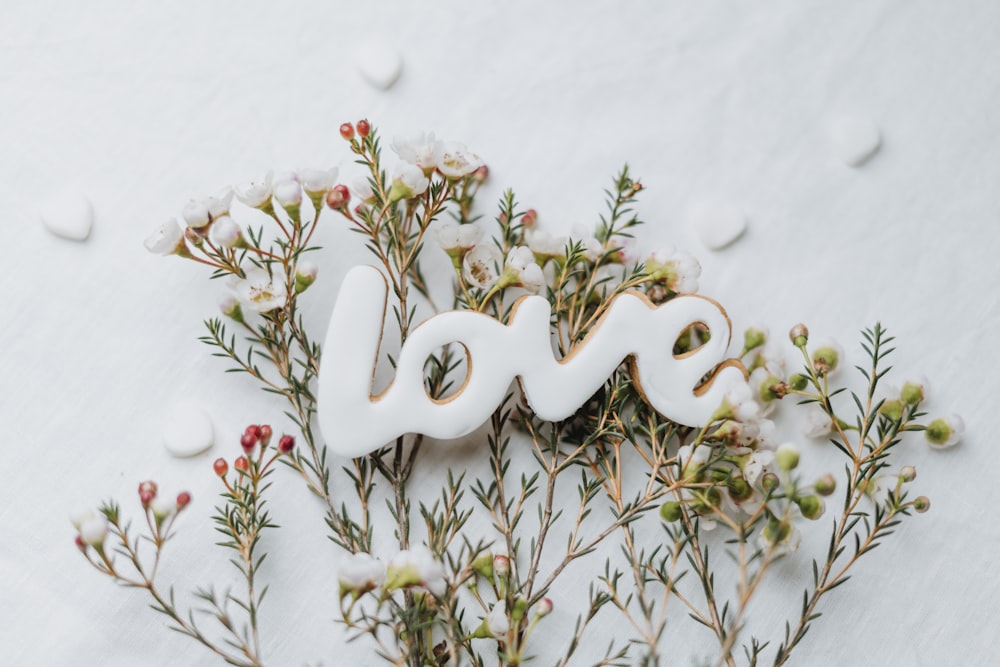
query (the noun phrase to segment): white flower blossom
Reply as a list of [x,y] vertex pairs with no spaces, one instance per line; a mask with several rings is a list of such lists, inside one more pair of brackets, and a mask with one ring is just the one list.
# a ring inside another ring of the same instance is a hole
[[392,149],[401,160],[419,168],[425,175],[429,175],[438,165],[438,160],[444,151],[444,143],[436,139],[434,133],[421,133],[410,138],[395,137],[392,144]]
[[307,168],[299,170],[299,179],[306,194],[315,195],[323,194],[332,188],[336,183],[339,171],[337,166],[326,170],[313,168]]
[[452,142],[442,146],[436,157],[436,165],[441,174],[448,178],[461,178],[475,172],[483,163],[479,156],[469,151],[464,144]]
[[430,182],[420,168],[406,162],[402,162],[397,164],[393,171],[392,183],[390,188],[389,197],[390,201],[395,201],[417,197],[426,191]]
[[177,508],[176,502],[174,499],[162,496],[157,496],[152,501],[150,507],[155,518],[160,521],[174,514]]
[[438,243],[447,253],[460,252],[464,253],[476,246],[484,235],[481,228],[474,224],[460,224],[448,222],[438,227],[435,233]]
[[238,279],[233,282],[231,288],[239,300],[252,310],[261,313],[267,312],[284,306],[287,299],[285,278],[280,269],[273,269],[273,277],[265,270],[261,268],[254,268],[247,271],[245,279]]
[[582,250],[587,261],[592,263],[597,261],[604,253],[604,245],[595,237],[582,225],[575,225],[571,232],[571,238],[580,244]]
[[231,248],[236,246],[242,238],[242,232],[240,228],[230,216],[225,215],[214,221],[210,233],[211,237],[216,244],[227,248]]
[[500,251],[493,243],[488,242],[476,246],[464,256],[462,274],[465,281],[469,284],[482,290],[490,289],[496,284],[499,278],[499,268],[502,258]]
[[274,199],[284,208],[292,208],[300,205],[302,200],[302,188],[299,182],[293,179],[276,181],[273,193]]
[[349,593],[356,595],[372,590],[384,584],[386,580],[386,567],[381,561],[366,553],[354,553],[338,561],[336,569],[341,595]]
[[374,192],[368,179],[364,177],[355,178],[351,183],[350,188],[356,198],[364,204],[372,204],[375,200]]
[[234,194],[232,188],[226,187],[218,193],[205,199],[205,205],[212,220],[216,220],[224,216],[228,215]]
[[181,216],[187,226],[194,229],[200,229],[208,225],[210,221],[210,216],[207,204],[205,200],[190,200],[184,207],[181,212]]
[[501,600],[494,604],[484,620],[486,627],[491,635],[496,639],[503,640],[506,636],[510,629],[510,623],[507,614],[505,601]]
[[500,282],[502,286],[514,286],[521,287],[533,293],[539,292],[545,281],[541,267],[535,261],[535,256],[527,246],[518,246],[509,250],[505,263],[504,272]]
[[175,220],[172,219],[165,222],[155,231],[145,239],[144,244],[147,250],[155,254],[164,256],[178,253],[185,246],[183,233],[180,227]]
[[262,208],[269,203],[273,190],[273,173],[269,171],[266,175],[263,181],[249,181],[235,187],[234,190],[235,197],[243,204],[253,208]]
[[90,506],[84,506],[76,509],[70,513],[69,517],[72,524],[78,531],[84,523],[89,520],[98,518],[99,516],[98,512]]
[[677,294],[690,294],[697,291],[701,268],[698,260],[688,253],[667,245],[653,252],[645,263],[646,271],[654,281],[662,281],[672,291]]
[[684,445],[678,449],[677,459],[681,469],[681,476],[686,477],[695,473],[706,464],[711,457],[712,451],[711,447],[704,445],[699,445],[695,447],[691,445]]
[[95,515],[84,520],[79,527],[79,534],[83,542],[93,547],[102,547],[109,530],[109,524],[107,519],[102,515]]
[[419,545],[407,550],[401,551],[390,560],[386,573],[386,587],[391,590],[419,585],[438,597],[443,595],[446,589],[445,571],[442,565],[434,556],[430,549],[424,545]]
[[774,452],[764,449],[759,449],[752,452],[744,461],[742,467],[742,471],[744,478],[751,486],[756,485],[757,482],[764,473],[769,471],[774,462]]
[[803,428],[803,432],[807,437],[815,439],[824,438],[832,432],[834,425],[830,416],[817,404],[811,404],[805,408],[804,414],[805,420]]
[[535,255],[537,260],[540,264],[544,264],[547,260],[564,257],[567,244],[568,244],[568,238],[564,236],[554,236],[546,231],[534,228],[525,231],[524,239],[527,245]]

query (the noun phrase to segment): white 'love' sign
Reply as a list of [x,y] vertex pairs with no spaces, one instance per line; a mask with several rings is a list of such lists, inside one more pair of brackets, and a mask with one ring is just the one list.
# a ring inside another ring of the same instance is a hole
[[[419,325],[407,338],[398,356],[393,383],[379,395],[372,394],[374,372],[383,330],[388,290],[384,276],[373,266],[358,266],[347,272],[332,314],[323,349],[318,392],[318,420],[330,448],[338,454],[354,457],[371,452],[405,433],[419,433],[441,439],[461,438],[485,422],[504,398],[514,377],[519,378],[526,400],[540,419],[555,421],[568,418],[588,400],[626,358],[631,359],[634,381],[647,402],[661,415],[686,426],[700,426],[709,421],[727,393],[736,383],[745,383],[744,370],[738,360],[725,358],[731,335],[730,321],[719,304],[701,296],[678,296],[657,307],[637,291],[617,295],[590,333],[562,359],[555,359],[550,343],[550,302],[539,296],[521,297],[507,325],[481,313],[454,310],[436,315]],[[425,391],[423,370],[427,357],[447,343],[459,343],[466,349],[468,372],[464,385],[447,400],[433,400]],[[711,336],[703,346],[681,355],[672,354],[676,339],[695,322],[706,326]]]

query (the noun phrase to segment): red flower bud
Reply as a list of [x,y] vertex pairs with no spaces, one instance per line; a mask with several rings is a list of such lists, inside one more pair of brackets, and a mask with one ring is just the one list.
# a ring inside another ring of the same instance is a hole
[[533,228],[536,224],[538,215],[536,209],[528,209],[521,218],[521,224],[524,228],[529,229]]
[[148,508],[149,505],[156,496],[158,487],[154,481],[145,481],[139,484],[138,491],[140,501],[144,509]]
[[191,501],[191,494],[185,491],[178,494],[176,501],[177,510],[178,512],[184,509]]
[[76,545],[82,552],[86,552],[87,548],[87,544],[84,541],[81,535],[77,534],[74,541]]
[[368,136],[370,132],[371,128],[369,121],[365,119],[357,121],[356,126],[358,134],[363,138]]
[[343,139],[349,141],[353,139],[355,135],[355,131],[353,126],[349,123],[345,123],[340,126],[339,130],[341,135]]
[[227,461],[223,458],[219,458],[213,463],[213,468],[215,472],[219,477],[223,477],[227,474],[228,470],[228,465]]
[[239,456],[234,462],[234,468],[238,471],[242,473],[246,473],[249,469],[249,460],[244,456]]
[[293,449],[295,445],[295,440],[293,436],[285,434],[279,439],[278,449],[281,454],[286,454],[290,453]]
[[266,448],[269,444],[273,433],[272,428],[268,425],[260,425],[260,439],[262,446]]
[[259,439],[261,436],[261,426],[254,424],[247,426],[244,432],[245,435],[249,435],[255,439]]
[[325,201],[328,207],[335,210],[341,209],[347,206],[350,200],[350,192],[347,186],[342,184],[338,184],[328,191],[326,195]]
[[258,438],[248,433],[244,433],[240,439],[240,444],[242,448],[245,453],[250,453],[257,444]]

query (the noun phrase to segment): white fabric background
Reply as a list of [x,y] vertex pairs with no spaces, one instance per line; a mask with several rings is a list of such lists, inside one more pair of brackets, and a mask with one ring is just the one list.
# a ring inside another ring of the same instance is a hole
[[[165,491],[191,490],[195,499],[162,574],[179,592],[230,576],[208,520],[217,486],[210,460],[234,454],[237,435],[251,421],[282,425],[280,407],[243,377],[228,375],[197,340],[203,318],[214,316],[218,290],[196,266],[146,254],[141,239],[188,200],[272,169],[351,164],[337,125],[368,116],[388,137],[426,129],[468,143],[493,169],[484,205],[509,186],[555,230],[594,222],[610,177],[626,160],[648,188],[639,201],[648,244],[670,242],[697,253],[703,265],[702,292],[723,302],[739,329],[759,320],[779,336],[798,320],[859,354],[856,331],[880,318],[899,339],[896,367],[926,374],[933,382],[932,412],[962,411],[970,432],[961,447],[943,454],[909,442],[906,457],[920,472],[915,491],[931,496],[934,509],[903,526],[822,608],[825,615],[799,648],[797,664],[992,664],[1000,586],[992,566],[1000,541],[995,473],[996,332],[1000,203],[1000,4],[976,1],[785,2],[483,3],[88,3],[4,3],[0,9],[0,191],[5,202],[1,291],[8,304],[0,321],[0,628],[2,665],[217,665],[204,649],[166,629],[139,594],[113,587],[84,564],[73,546],[68,510],[115,495],[133,512],[136,483],[154,477]],[[271,537],[266,575],[275,583],[263,611],[269,664],[376,664],[361,644],[346,646],[335,618],[332,548],[322,534],[319,510],[298,482],[286,475],[273,502],[273,515],[285,527]],[[157,440],[163,409],[182,397],[204,401],[216,420],[218,444],[210,454],[191,460],[170,459]],[[85,245],[53,238],[37,224],[37,204],[50,190],[69,184],[84,188],[95,206],[95,229]],[[872,116],[883,130],[883,149],[868,165],[852,170],[832,158],[823,132],[830,115],[845,112]],[[731,202],[746,209],[751,225],[744,239],[720,253],[703,249],[684,222],[686,209],[703,198]],[[343,271],[364,255],[331,216],[309,316],[321,332]],[[364,85],[351,60],[354,46],[371,34],[392,39],[405,59],[403,78],[387,93]],[[809,567],[805,550],[776,570],[771,591],[754,611],[754,621],[776,630],[799,604],[795,572]],[[667,664],[687,665],[715,651],[710,635],[678,617]],[[577,583],[553,591],[557,611],[547,622],[551,637],[572,628]],[[609,610],[594,630],[595,647],[628,635],[627,626]],[[436,460],[460,467],[481,453],[441,446]],[[807,458],[823,470],[823,446],[803,443]],[[545,665],[560,646],[538,644]]]

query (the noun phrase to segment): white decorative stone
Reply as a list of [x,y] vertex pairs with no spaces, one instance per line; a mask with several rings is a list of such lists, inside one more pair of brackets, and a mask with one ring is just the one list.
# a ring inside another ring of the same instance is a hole
[[376,38],[362,42],[355,49],[355,61],[359,71],[365,80],[373,86],[382,90],[387,90],[397,81],[402,71],[403,62],[400,54],[388,40]]
[[856,167],[862,165],[878,151],[881,143],[880,132],[874,122],[870,118],[851,116],[839,116],[830,120],[829,129],[829,136],[831,149],[837,158],[848,166]]
[[689,223],[693,228],[700,241],[708,248],[714,250],[722,249],[737,240],[744,232],[747,226],[747,220],[742,210],[736,206],[714,202],[703,202],[692,208],[689,217]]
[[174,405],[167,414],[162,433],[162,439],[165,449],[172,455],[178,457],[191,457],[208,450],[213,445],[214,431],[212,422],[208,414],[198,403],[190,402],[181,402]]
[[53,234],[63,238],[78,241],[83,241],[87,239],[92,229],[93,216],[91,204],[87,198],[82,192],[72,189],[65,189],[57,192],[43,202],[40,207],[39,212],[41,221],[47,230]]

